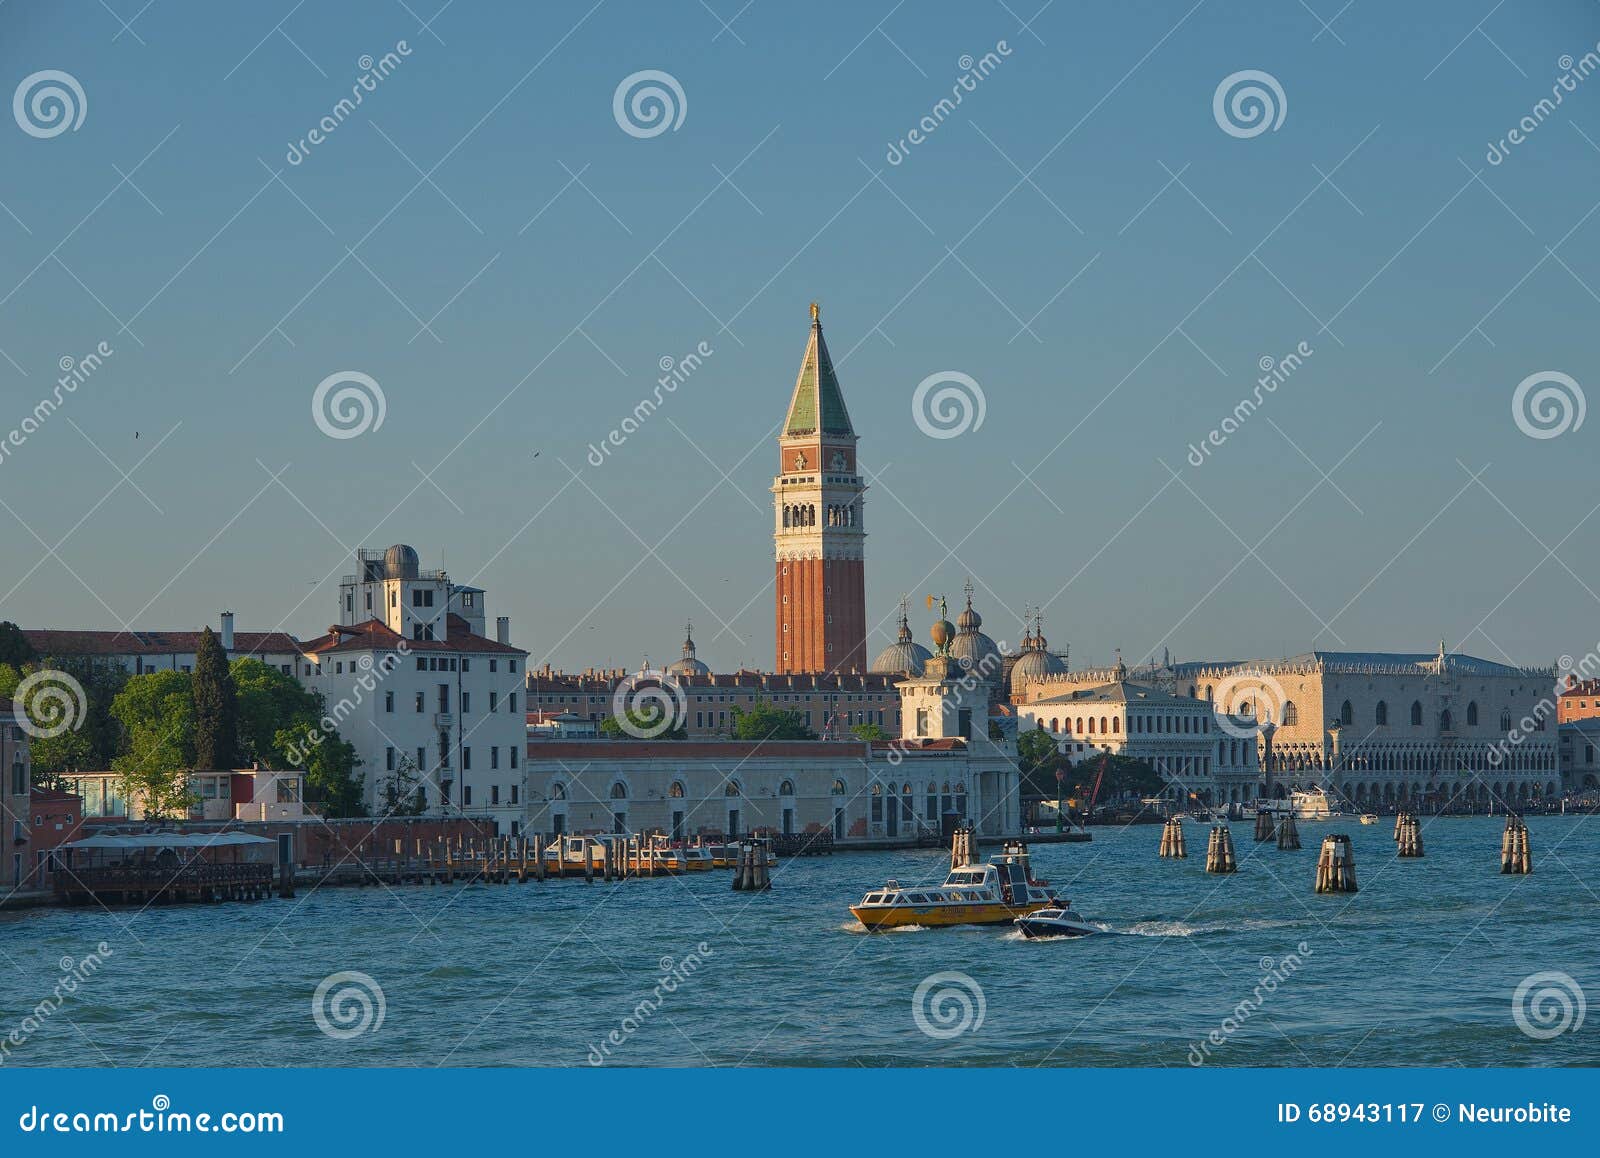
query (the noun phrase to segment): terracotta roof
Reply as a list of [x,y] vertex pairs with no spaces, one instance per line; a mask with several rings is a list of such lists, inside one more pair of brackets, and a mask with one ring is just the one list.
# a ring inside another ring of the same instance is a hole
[[531,759],[579,761],[648,758],[665,759],[724,758],[734,760],[762,757],[809,758],[835,761],[846,758],[860,758],[866,755],[867,745],[860,741],[844,742],[814,741],[656,741],[593,739],[530,740],[526,755]]
[[81,802],[81,797],[77,794],[52,789],[33,787],[30,793],[30,801],[36,804],[45,803],[64,803]]
[[1576,696],[1591,696],[1600,695],[1600,680],[1586,680],[1574,684],[1562,691],[1561,697]]
[[[203,631],[121,631],[24,629],[23,633],[35,651],[42,656],[119,655],[160,655],[194,653],[198,650]],[[301,646],[292,635],[284,632],[240,632],[235,632],[233,653],[238,657],[267,653],[278,654],[299,652]]]
[[398,650],[402,642],[408,652],[484,653],[526,656],[526,651],[472,633],[469,624],[459,615],[449,613],[446,620],[447,640],[411,640],[400,635],[375,618],[354,626],[333,628],[326,634],[299,646],[307,655],[375,650]]

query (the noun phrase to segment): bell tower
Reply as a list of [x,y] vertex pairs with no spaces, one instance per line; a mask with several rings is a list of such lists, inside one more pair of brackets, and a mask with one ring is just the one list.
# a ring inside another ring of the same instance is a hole
[[856,438],[821,330],[819,306],[812,302],[810,334],[779,442],[779,472],[773,483],[775,527],[775,672],[789,673],[865,671],[867,667],[863,511],[865,485],[857,472]]

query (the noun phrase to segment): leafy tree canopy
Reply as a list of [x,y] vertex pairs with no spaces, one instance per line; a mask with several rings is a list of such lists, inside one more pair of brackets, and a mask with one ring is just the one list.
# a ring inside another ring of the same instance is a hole
[[814,740],[817,736],[803,723],[803,715],[797,711],[779,709],[769,702],[760,701],[747,711],[735,705],[730,715],[730,726],[734,738],[745,741],[792,740]]

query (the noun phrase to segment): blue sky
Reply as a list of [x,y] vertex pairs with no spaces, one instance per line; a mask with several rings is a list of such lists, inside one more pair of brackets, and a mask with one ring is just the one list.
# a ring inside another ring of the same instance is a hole
[[[661,3],[220,5],[11,1],[0,8],[0,97],[42,69],[69,72],[88,106],[77,129],[41,138],[0,117],[0,439],[52,391],[59,361],[110,344],[104,366],[0,461],[0,616],[35,626],[188,628],[233,608],[242,628],[320,632],[352,547],[404,541],[489,594],[534,658],[570,668],[672,657],[688,616],[713,667],[771,663],[770,475],[812,299],[817,298],[870,475],[868,583],[876,649],[890,637],[896,598],[975,586],[991,634],[1015,641],[1024,604],[1045,604],[1047,634],[1081,663],[1170,649],[1179,658],[1260,656],[1323,648],[1430,650],[1437,640],[1491,658],[1543,663],[1593,647],[1597,580],[1593,421],[1552,438],[1529,438],[1512,418],[1512,393],[1528,375],[1557,370],[1593,391],[1600,301],[1600,78],[1583,81],[1496,165],[1485,156],[1600,38],[1594,4],[1158,3],[1130,5]],[[386,399],[382,427],[334,440],[312,420],[312,391],[339,370],[369,374]],[[986,401],[982,427],[932,439],[912,420],[912,391],[942,370],[970,375]],[[1270,73],[1285,94],[1282,124],[1252,137],[1226,133],[1212,113],[1218,83],[1242,69]],[[612,97],[625,76],[666,71],[685,94],[679,127],[647,138],[622,131]],[[587,451],[653,393],[659,362],[704,344],[705,363],[597,468]],[[1304,344],[1313,352],[1198,468],[1188,456],[1255,387],[1260,362]],[[400,40],[410,53],[297,165],[285,155]],[[885,156],[1000,41],[999,63],[896,165]]]

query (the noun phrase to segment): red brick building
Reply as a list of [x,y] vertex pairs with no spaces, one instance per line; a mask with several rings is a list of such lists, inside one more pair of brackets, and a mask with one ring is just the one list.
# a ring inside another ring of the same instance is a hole
[[1568,675],[1566,687],[1557,699],[1557,723],[1563,723],[1600,717],[1600,680],[1589,680],[1579,681]]
[[813,302],[811,331],[780,439],[780,470],[773,483],[775,527],[775,669],[776,673],[863,672],[867,671],[863,509],[865,485],[857,471],[857,440],[822,333],[818,307]]

